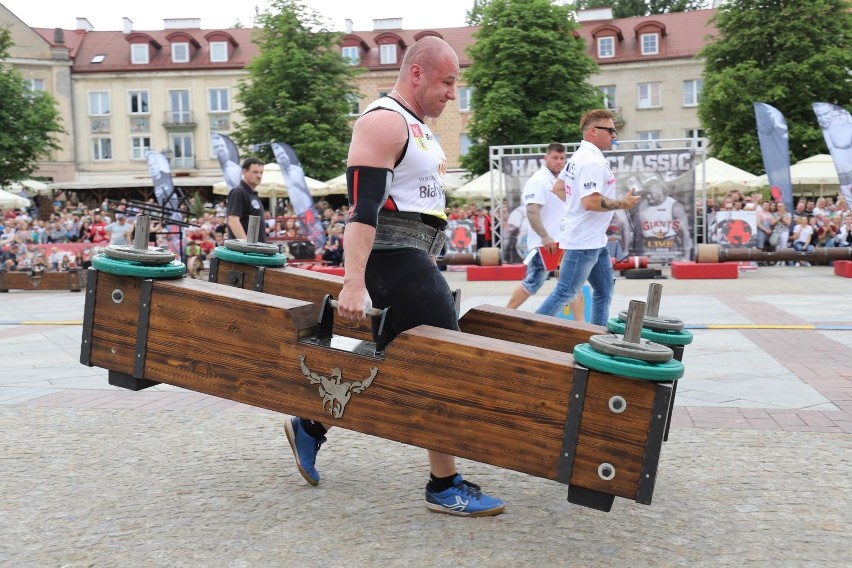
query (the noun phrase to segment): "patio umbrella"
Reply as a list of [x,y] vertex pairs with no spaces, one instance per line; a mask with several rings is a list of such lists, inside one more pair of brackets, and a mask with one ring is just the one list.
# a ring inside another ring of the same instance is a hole
[[10,192],[0,189],[0,209],[16,209],[25,208],[30,206],[30,200]]
[[743,191],[751,187],[749,184],[758,178],[757,176],[718,159],[711,157],[696,165],[695,172],[696,185],[700,185],[704,180],[704,188],[709,191],[718,192],[725,192],[733,190],[738,190]]
[[15,181],[6,186],[0,188],[6,191],[19,194],[22,192],[26,192],[31,195],[45,195],[50,193],[50,189],[46,183],[36,180],[27,179],[25,180]]
[[[835,166],[829,154],[818,154],[801,160],[790,167],[791,180],[794,190],[817,190],[821,192],[826,189],[839,191],[840,187],[839,180]],[[769,185],[767,175],[758,176],[750,186],[755,187],[764,187]]]
[[[468,182],[452,192],[452,196],[457,198],[489,200],[492,198],[492,173],[489,171]],[[494,190],[496,199],[500,199],[503,195],[503,190],[498,184],[498,180],[494,180],[495,184]]]

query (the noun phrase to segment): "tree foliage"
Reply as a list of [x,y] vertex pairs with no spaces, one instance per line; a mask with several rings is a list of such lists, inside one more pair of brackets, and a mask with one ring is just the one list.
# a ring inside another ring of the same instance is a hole
[[613,7],[613,18],[623,18],[697,10],[705,8],[707,4],[706,0],[575,0],[574,9],[587,9],[607,7]]
[[728,0],[715,17],[719,40],[706,46],[700,55],[705,59],[704,80],[699,109],[699,114],[716,157],[751,172],[760,173],[764,170],[756,129],[753,102],[762,102],[775,107],[785,116],[789,131],[791,160],[796,161],[815,154],[828,152],[811,106],[813,102],[827,102],[848,107],[852,98],[852,13],[849,0]]
[[[290,144],[298,154],[307,175],[320,179],[327,179],[339,174],[344,168],[351,130],[347,117],[350,105],[346,98],[356,94],[349,81],[354,72],[345,62],[338,47],[339,35],[326,31],[318,13],[296,0],[272,0],[268,11],[257,15],[259,27],[255,40],[259,47],[259,54],[248,66],[249,78],[239,84],[237,98],[242,105],[243,121],[238,124],[234,136],[241,147],[277,141]],[[260,158],[272,160],[273,154],[267,145],[256,152]]]
[[472,107],[475,112],[468,125],[470,139],[476,141],[462,160],[463,166],[477,174],[488,170],[488,147],[495,145],[561,142],[577,140],[582,136],[577,122],[585,110],[601,106],[602,100],[600,92],[586,81],[596,69],[595,62],[585,53],[584,42],[572,34],[576,28],[568,7],[554,5],[548,0],[493,0],[482,7],[480,29],[475,35],[476,43],[467,49],[473,62],[464,74],[465,83],[473,88]]
[[[0,152],[0,187],[13,181],[25,179],[36,169],[38,160],[47,157],[50,151],[60,149],[54,134],[63,132],[55,100],[46,91],[30,91],[22,76],[10,67],[0,66]],[[4,60],[12,43],[10,32],[6,29],[0,27],[0,60]]]

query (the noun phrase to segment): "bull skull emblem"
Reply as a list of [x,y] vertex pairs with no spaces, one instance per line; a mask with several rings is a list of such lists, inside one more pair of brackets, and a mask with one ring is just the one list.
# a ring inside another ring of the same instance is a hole
[[348,402],[353,394],[359,394],[368,388],[377,374],[378,368],[372,368],[370,376],[363,381],[349,382],[343,382],[340,368],[333,368],[330,376],[319,375],[308,368],[305,363],[305,356],[301,355],[299,359],[302,372],[311,384],[319,385],[319,393],[322,399],[323,409],[335,418],[341,418]]

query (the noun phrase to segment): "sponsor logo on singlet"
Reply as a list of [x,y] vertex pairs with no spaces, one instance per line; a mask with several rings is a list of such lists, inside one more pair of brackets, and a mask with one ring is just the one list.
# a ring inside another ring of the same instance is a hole
[[410,123],[410,127],[416,146],[422,150],[427,152],[428,148],[426,139],[419,125],[415,123]]

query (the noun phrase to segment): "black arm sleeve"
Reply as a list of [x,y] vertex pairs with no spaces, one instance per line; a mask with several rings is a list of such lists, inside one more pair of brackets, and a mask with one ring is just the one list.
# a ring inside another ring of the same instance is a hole
[[350,206],[349,222],[360,222],[376,228],[378,221],[378,213],[388,199],[393,175],[392,170],[385,168],[378,168],[367,166],[350,166],[346,172],[347,183]]

